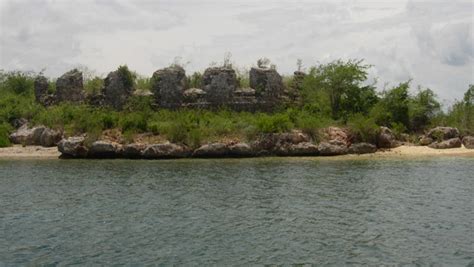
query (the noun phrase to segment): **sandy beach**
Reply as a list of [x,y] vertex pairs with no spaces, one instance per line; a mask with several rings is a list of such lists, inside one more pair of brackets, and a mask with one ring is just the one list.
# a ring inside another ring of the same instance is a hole
[[27,146],[15,145],[13,146],[4,148],[0,148],[0,159],[55,159],[59,158],[61,154],[56,147]]
[[[474,149],[468,149],[464,147],[448,149],[433,149],[426,146],[402,146],[387,150],[380,150],[373,154],[355,155],[348,155],[332,157],[323,157],[326,158],[340,159],[347,158],[385,158],[396,157],[441,156],[465,156],[474,157]],[[15,146],[4,148],[0,148],[0,159],[58,159],[61,154],[56,147],[49,147],[49,148],[38,146],[28,146],[24,147],[20,145],[13,145]]]

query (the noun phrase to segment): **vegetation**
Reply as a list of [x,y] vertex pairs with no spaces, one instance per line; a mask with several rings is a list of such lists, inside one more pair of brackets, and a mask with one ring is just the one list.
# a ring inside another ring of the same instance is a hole
[[[374,142],[379,126],[388,126],[398,134],[407,133],[422,133],[432,126],[447,125],[459,128],[462,134],[474,134],[474,85],[470,85],[464,97],[444,112],[433,91],[428,88],[419,87],[415,94],[410,94],[410,80],[380,93],[375,92],[375,84],[367,81],[369,66],[359,60],[337,61],[311,67],[303,80],[301,92],[302,101],[280,109],[273,113],[259,113],[237,112],[224,109],[217,111],[183,109],[175,111],[157,109],[153,107],[152,98],[138,95],[130,98],[128,103],[122,111],[116,111],[105,107],[99,108],[86,105],[61,104],[49,107],[45,107],[35,102],[33,88],[35,74],[27,72],[10,72],[0,71],[0,147],[11,145],[7,138],[17,119],[24,118],[35,124],[43,124],[50,127],[64,130],[66,135],[86,133],[92,138],[98,138],[104,130],[117,129],[130,141],[134,135],[149,132],[175,142],[185,143],[195,147],[205,142],[226,139],[252,139],[261,134],[284,132],[294,129],[300,129],[318,141],[318,129],[333,125],[351,128],[358,141]],[[129,71],[127,66],[121,66],[118,70],[125,82],[137,90],[150,91],[150,79]],[[88,94],[98,94],[103,88],[103,79],[97,76],[91,76],[84,81],[85,89]],[[201,73],[195,73],[187,79],[189,87],[200,87],[202,78]],[[258,66],[267,66],[271,63],[265,59],[261,59]],[[243,75],[239,74],[241,85],[249,83]],[[291,84],[292,76],[285,77],[285,83]],[[297,64],[302,69],[302,61]],[[50,89],[54,90],[53,82]]]

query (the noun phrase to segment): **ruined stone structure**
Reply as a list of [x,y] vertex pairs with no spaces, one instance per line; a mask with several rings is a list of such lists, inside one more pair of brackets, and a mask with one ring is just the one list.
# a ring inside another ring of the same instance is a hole
[[[157,107],[162,108],[176,109],[182,107],[212,109],[227,107],[239,111],[271,111],[288,99],[293,99],[288,92],[295,88],[286,89],[283,83],[282,78],[275,69],[263,68],[252,68],[249,74],[250,88],[241,88],[234,69],[226,67],[211,67],[205,70],[199,88],[189,88],[185,71],[181,66],[172,66],[154,72],[152,78],[151,95],[145,97],[153,97]],[[48,81],[41,75],[35,81],[35,94],[37,102],[47,105],[66,101],[76,103],[86,102],[95,106],[102,106],[106,105],[118,110],[122,109],[133,94],[134,87],[126,82],[126,77],[121,77],[121,72],[117,70],[109,73],[104,81],[104,86],[98,95],[86,95],[83,86],[82,72],[75,69],[61,76],[56,83],[57,90],[55,95],[47,95]],[[305,76],[297,74],[299,78]]]
[[[104,104],[112,107],[119,110],[122,109],[133,92],[133,86],[126,83],[124,78],[121,73],[117,69],[117,71],[110,72],[107,76],[104,81],[104,87],[102,91]],[[95,99],[95,101],[100,101],[98,100]]]
[[80,103],[85,100],[85,95],[83,85],[83,73],[76,69],[74,69],[64,74],[59,78],[57,79],[56,84],[56,92],[55,97],[56,101],[61,102],[71,102]]
[[206,94],[206,98],[207,102],[213,106],[226,105],[232,101],[233,93],[237,89],[238,85],[237,77],[235,72],[236,71],[230,68],[220,67],[213,67],[205,70],[202,81],[203,85],[203,89]]
[[48,92],[48,81],[44,76],[40,75],[34,80],[34,92],[36,101],[40,103],[44,103],[43,102],[46,96],[47,98]]
[[186,76],[185,71],[182,67],[178,66],[172,66],[167,68],[159,70],[153,73],[152,80],[152,90],[155,97],[156,102],[160,107],[169,108],[176,108],[181,106],[183,102],[185,88],[186,86]]

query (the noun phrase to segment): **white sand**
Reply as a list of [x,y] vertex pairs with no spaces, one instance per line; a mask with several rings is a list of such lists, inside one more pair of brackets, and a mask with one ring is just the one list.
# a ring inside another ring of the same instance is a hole
[[39,146],[28,146],[24,147],[20,145],[15,145],[11,147],[0,148],[0,159],[29,159],[33,158],[35,159],[39,158],[50,159],[58,158],[61,154],[56,147],[51,147],[47,148]]

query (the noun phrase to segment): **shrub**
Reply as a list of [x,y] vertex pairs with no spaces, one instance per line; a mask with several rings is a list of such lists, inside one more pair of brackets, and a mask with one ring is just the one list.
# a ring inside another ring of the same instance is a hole
[[356,114],[351,116],[349,120],[349,126],[357,141],[363,142],[374,143],[376,142],[376,137],[379,131],[379,126],[375,122],[373,118],[369,118],[365,117],[361,114]]
[[259,132],[264,133],[277,133],[282,132],[289,131],[293,126],[287,114],[282,113],[278,113],[278,114],[269,115],[265,114],[260,114],[260,115],[257,120],[257,128]]
[[0,124],[0,147],[7,147],[11,145],[9,138],[9,131],[11,127],[9,125],[5,124]]
[[117,70],[125,86],[129,88],[133,87],[135,78],[136,78],[134,74],[129,70],[127,65],[122,65],[124,66],[119,66],[118,70]]

